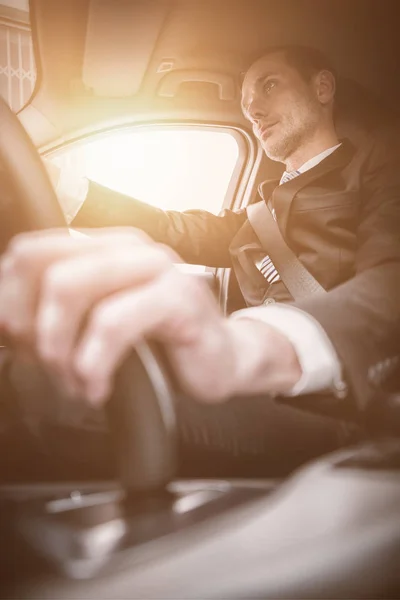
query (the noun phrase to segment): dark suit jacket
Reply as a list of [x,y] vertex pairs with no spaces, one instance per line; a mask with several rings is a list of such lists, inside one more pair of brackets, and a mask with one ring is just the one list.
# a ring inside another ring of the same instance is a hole
[[[344,366],[351,393],[344,401],[331,394],[303,397],[290,402],[332,414],[345,415],[370,405],[377,386],[381,386],[385,379],[384,373],[391,370],[400,353],[400,147],[396,131],[381,130],[378,134],[363,136],[356,146],[346,139],[340,148],[315,167],[272,191],[272,199],[281,231],[287,242],[306,267],[329,293],[293,304],[311,315],[321,324],[333,343]],[[157,209],[92,183],[87,199],[73,224],[78,227],[89,226],[131,225],[145,230],[155,239],[171,246],[188,262],[217,267],[234,267],[238,272],[243,294],[249,304],[259,304],[268,297],[286,301],[292,300],[283,283],[279,282],[267,289],[265,280],[254,266],[254,255],[260,252],[259,243],[243,211],[235,212],[227,210],[218,216],[199,210],[181,213]],[[268,182],[261,187],[261,194],[270,195],[272,185]]]

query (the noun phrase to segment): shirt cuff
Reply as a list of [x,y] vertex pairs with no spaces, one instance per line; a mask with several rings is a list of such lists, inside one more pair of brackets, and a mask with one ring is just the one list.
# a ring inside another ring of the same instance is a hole
[[89,188],[89,180],[85,177],[78,177],[67,168],[61,168],[60,174],[56,188],[56,193],[61,206],[62,206],[68,224],[72,222],[86,199]]
[[248,318],[261,321],[273,327],[286,336],[293,346],[296,352],[302,371],[302,375],[300,379],[286,396],[297,396],[303,394],[327,392],[333,392],[337,398],[344,398],[347,394],[347,385],[343,379],[341,363],[329,338],[320,324],[310,314],[290,305],[274,304],[272,305],[255,307],[244,309],[232,314],[231,319]]

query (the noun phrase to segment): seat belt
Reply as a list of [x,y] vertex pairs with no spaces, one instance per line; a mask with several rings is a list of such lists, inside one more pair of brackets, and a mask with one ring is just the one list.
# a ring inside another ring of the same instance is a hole
[[295,300],[301,300],[317,293],[326,293],[326,291],[313,276],[304,266],[287,244],[283,237],[278,225],[271,213],[270,209],[264,201],[260,201],[247,207],[247,217],[261,244],[271,260],[279,274],[281,279]]

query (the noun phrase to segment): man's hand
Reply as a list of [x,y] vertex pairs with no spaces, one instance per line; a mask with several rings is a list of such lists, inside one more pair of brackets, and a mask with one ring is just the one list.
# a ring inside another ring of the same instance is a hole
[[179,258],[170,250],[154,242],[140,232],[129,229],[107,229],[89,238],[73,239],[64,232],[52,231],[20,235],[12,241],[1,263],[0,296],[0,330],[8,336],[16,350],[29,351],[60,375],[68,386],[95,404],[103,402],[111,393],[115,371],[131,349],[144,339],[156,339],[164,345],[170,363],[183,390],[202,401],[223,401],[234,395],[289,391],[301,376],[300,368],[294,350],[285,337],[265,324],[249,320],[231,320],[222,317],[212,294],[206,285],[192,276],[182,273],[177,265]]

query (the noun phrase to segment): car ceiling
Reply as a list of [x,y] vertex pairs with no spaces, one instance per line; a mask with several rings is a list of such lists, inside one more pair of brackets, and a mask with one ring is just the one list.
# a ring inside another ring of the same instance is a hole
[[[240,113],[240,77],[251,59],[271,44],[298,43],[317,47],[329,54],[342,76],[355,80],[386,99],[395,108],[400,100],[400,79],[397,72],[399,54],[396,0],[233,0],[71,0],[67,3],[60,0],[31,0],[31,21],[39,73],[36,91],[32,101],[20,114],[21,119],[38,146],[50,146],[95,129],[119,122],[142,123],[161,120],[198,120],[245,125]],[[174,77],[190,80],[183,85],[174,85]],[[204,79],[212,83],[200,83],[192,80]]]

